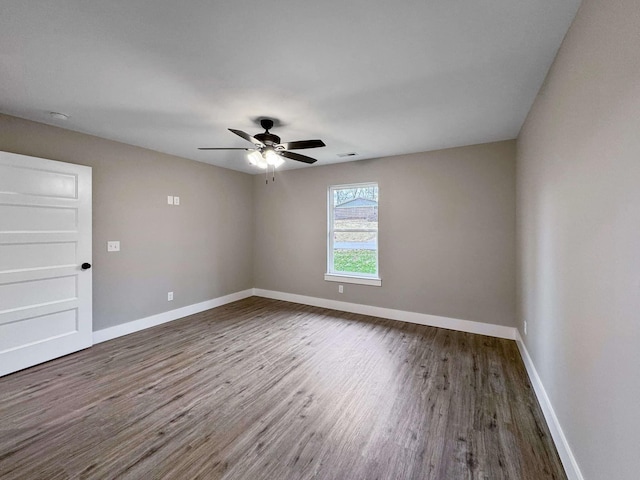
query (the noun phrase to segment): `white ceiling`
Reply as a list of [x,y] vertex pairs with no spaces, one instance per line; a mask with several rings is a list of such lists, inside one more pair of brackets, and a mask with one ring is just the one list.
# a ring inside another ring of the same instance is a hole
[[[255,174],[241,151],[200,153],[198,146],[243,147],[252,145],[226,130],[233,127],[254,134],[262,131],[252,120],[263,115],[277,117],[284,125],[273,130],[284,141],[321,138],[328,147],[300,152],[318,158],[316,165],[444,148],[515,138],[579,4],[579,0],[276,0],[182,0],[0,0],[0,112]],[[48,116],[48,111],[64,112],[72,117],[63,123]],[[337,154],[357,151],[358,156],[341,160]],[[307,166],[287,159],[286,169]]]

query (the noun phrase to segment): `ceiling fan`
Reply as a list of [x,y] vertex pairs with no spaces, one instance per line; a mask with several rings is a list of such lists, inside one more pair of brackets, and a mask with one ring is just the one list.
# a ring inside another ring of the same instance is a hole
[[275,168],[285,163],[282,157],[310,164],[314,164],[317,160],[307,156],[292,152],[289,150],[297,150],[324,147],[325,143],[321,140],[306,140],[281,143],[280,137],[268,131],[274,126],[274,120],[267,118],[261,118],[260,123],[265,132],[252,136],[243,131],[234,129],[228,129],[233,133],[252,143],[255,148],[228,148],[202,147],[198,150],[244,150],[249,152],[248,157],[250,163],[255,166],[266,169],[270,166]]

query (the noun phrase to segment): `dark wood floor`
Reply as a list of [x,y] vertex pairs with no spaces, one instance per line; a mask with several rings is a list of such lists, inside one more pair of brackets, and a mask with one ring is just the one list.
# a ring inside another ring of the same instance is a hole
[[220,308],[94,346],[89,349],[0,379],[0,479],[243,479],[250,480],[325,479],[330,480],[475,479],[566,479],[514,342],[252,297]]

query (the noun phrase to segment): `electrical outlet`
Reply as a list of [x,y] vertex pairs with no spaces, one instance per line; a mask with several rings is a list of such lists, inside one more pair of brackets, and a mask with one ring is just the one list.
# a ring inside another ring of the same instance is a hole
[[343,294],[344,292],[344,286],[342,285],[338,285],[338,293]]
[[173,196],[169,196],[168,195],[167,200],[168,205],[174,205],[174,198]]
[[527,335],[527,321],[524,321],[524,334]]
[[178,206],[179,204],[180,206],[180,197],[178,196],[174,196],[174,205]]
[[169,301],[173,301],[173,292],[168,292],[167,299]]
[[120,251],[120,242],[118,241],[108,241],[107,244],[107,251],[110,252],[116,252]]

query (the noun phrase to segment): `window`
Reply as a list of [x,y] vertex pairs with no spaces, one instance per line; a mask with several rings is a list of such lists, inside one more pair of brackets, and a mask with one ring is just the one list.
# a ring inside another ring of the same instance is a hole
[[327,270],[324,280],[380,286],[378,263],[378,183],[362,183],[364,184],[340,185],[330,187],[328,193],[328,237]]

